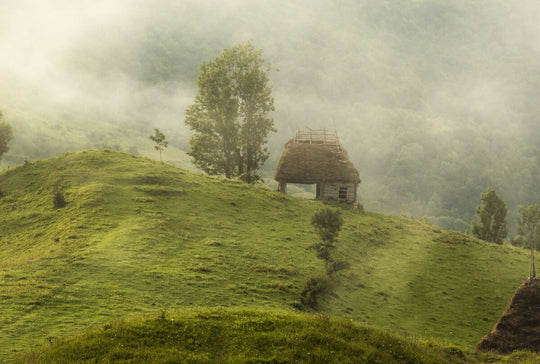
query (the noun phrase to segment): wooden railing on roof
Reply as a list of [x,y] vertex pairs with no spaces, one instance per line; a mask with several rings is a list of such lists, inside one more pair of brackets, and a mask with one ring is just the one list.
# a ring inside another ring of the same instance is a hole
[[336,130],[334,133],[330,133],[325,129],[321,130],[317,130],[301,131],[299,128],[294,138],[294,142],[298,143],[321,144],[336,147],[339,151],[341,148]]

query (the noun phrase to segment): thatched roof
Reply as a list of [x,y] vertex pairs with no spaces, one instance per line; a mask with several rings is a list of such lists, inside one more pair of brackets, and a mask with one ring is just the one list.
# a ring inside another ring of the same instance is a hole
[[286,145],[275,174],[275,179],[279,181],[284,181],[290,183],[313,184],[320,182],[327,181],[353,182],[360,183],[359,173],[354,166],[349,160],[347,152],[339,143],[336,136],[331,142],[327,141],[306,139],[299,138],[299,132],[296,137],[290,140]]

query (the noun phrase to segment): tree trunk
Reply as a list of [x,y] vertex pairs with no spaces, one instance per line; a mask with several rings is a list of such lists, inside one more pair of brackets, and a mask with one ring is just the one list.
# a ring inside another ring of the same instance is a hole
[[236,156],[236,165],[238,169],[238,175],[241,176],[244,174],[244,167],[243,160],[240,149],[238,148],[237,147],[235,152]]
[[535,278],[536,276],[535,268],[534,255],[534,244],[532,240],[531,241],[531,254],[530,258],[529,277],[531,278]]

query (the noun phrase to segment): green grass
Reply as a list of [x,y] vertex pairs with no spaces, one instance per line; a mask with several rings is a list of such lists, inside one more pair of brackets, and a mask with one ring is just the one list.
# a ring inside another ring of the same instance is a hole
[[208,309],[186,310],[179,312],[164,312],[152,318],[139,318],[112,322],[72,337],[51,339],[37,348],[17,356],[14,363],[109,363],[113,362],[136,363],[293,363],[396,363],[425,364],[502,362],[507,363],[538,363],[538,357],[531,353],[517,352],[505,357],[491,354],[471,353],[453,345],[446,345],[428,340],[422,340],[412,337],[402,337],[370,327],[358,325],[351,320],[341,319],[332,319],[325,315],[301,314],[280,310],[265,310],[212,308]]
[[267,362],[276,363],[307,362],[316,363],[438,363],[477,363],[478,358],[453,346],[446,347],[436,343],[403,338],[368,327],[362,327],[349,320],[333,320],[324,315],[293,314],[289,312],[272,310],[268,311],[211,309],[181,312],[172,315],[164,313],[154,319],[142,319],[110,323],[75,337],[55,339],[40,347],[17,358],[16,363],[34,363],[128,362],[135,363],[154,362],[241,363]]
[[[111,151],[84,151],[4,170],[0,175],[0,257],[0,360],[12,358],[16,353],[41,342],[123,318],[197,307],[244,307],[293,311],[306,280],[324,270],[322,264],[307,247],[317,238],[308,220],[323,203],[283,195],[263,187],[246,186],[240,182],[196,175],[159,162]],[[345,224],[339,239],[337,254],[350,263],[351,269],[339,275],[335,294],[322,302],[322,312],[399,333],[471,348],[492,326],[526,273],[528,258],[526,251],[507,246],[498,246],[439,229],[419,221],[359,212],[342,205]],[[62,189],[67,202],[66,208],[53,208],[54,192]]]

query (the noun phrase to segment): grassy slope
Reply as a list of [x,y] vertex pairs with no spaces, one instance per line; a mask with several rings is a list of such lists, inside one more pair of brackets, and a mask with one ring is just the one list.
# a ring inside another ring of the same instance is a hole
[[[320,202],[288,197],[261,187],[246,186],[238,182],[195,175],[158,162],[110,151],[84,151],[9,169],[0,174],[0,189],[5,195],[0,201],[0,339],[0,358],[9,358],[16,352],[38,342],[123,317],[191,307],[235,306],[290,310],[308,277],[322,270],[322,265],[307,248],[315,238],[308,218],[321,206]],[[335,296],[322,303],[322,309],[330,315],[347,317],[383,328],[471,347],[489,330],[525,274],[527,263],[526,252],[510,247],[489,244],[438,229],[421,222],[344,209],[345,224],[338,250],[352,265],[343,275]],[[68,205],[64,209],[52,209],[54,189],[64,190]]]
[[190,311],[144,320],[140,319],[107,324],[102,327],[72,338],[56,340],[18,357],[16,363],[68,363],[85,361],[90,362],[202,362],[223,363],[260,362],[283,363],[299,362],[322,363],[437,363],[475,363],[481,356],[468,355],[455,346],[445,347],[433,343],[401,338],[367,327],[361,327],[348,320],[333,320],[323,315],[308,315],[274,310],[258,311],[242,309],[211,309]]

